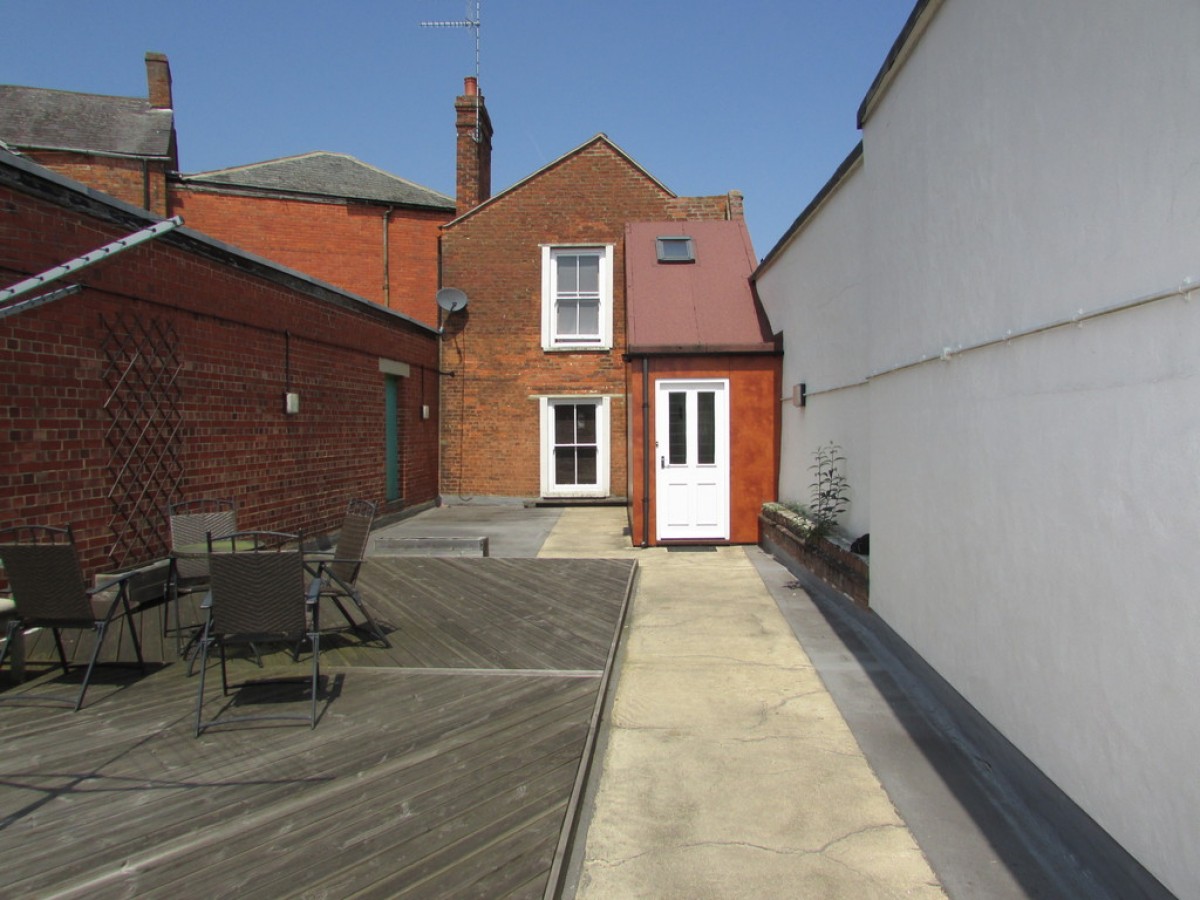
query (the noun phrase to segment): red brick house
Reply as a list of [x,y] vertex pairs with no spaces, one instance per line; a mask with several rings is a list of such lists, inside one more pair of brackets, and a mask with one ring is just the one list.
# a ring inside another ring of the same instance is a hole
[[0,142],[53,170],[162,216],[182,215],[189,227],[429,324],[436,324],[437,254],[438,227],[455,215],[455,200],[342,154],[318,152],[192,175],[180,175],[174,125],[171,71],[165,54],[146,53],[148,99],[126,98],[0,85]]
[[[78,285],[79,293],[39,305],[25,303],[46,293],[40,287],[23,296],[0,295],[0,392],[7,419],[0,437],[0,503],[6,524],[74,524],[87,571],[111,570],[162,557],[166,551],[163,514],[170,501],[200,496],[232,496],[239,504],[239,526],[316,533],[336,529],[351,495],[375,500],[386,513],[433,504],[438,494],[437,331],[383,307],[243,252],[182,226],[79,270],[48,286]],[[157,221],[149,214],[0,149],[0,290],[137,232]],[[298,397],[298,411],[287,411],[288,394]]]
[[775,499],[779,462],[778,421],[780,406],[782,347],[774,338],[749,278],[757,265],[744,219],[724,221],[642,222],[627,225],[624,239],[626,263],[629,497],[633,543],[646,546],[676,541],[753,543],[758,541],[761,504]]
[[147,53],[145,57],[148,86],[147,99],[116,97],[0,84],[0,142],[43,166],[163,217],[171,215],[166,177],[178,169],[170,68],[165,54]]
[[627,226],[635,222],[741,221],[743,200],[737,192],[709,197],[679,197],[654,178],[602,133],[496,196],[488,197],[491,123],[472,78],[457,103],[460,215],[442,229],[442,284],[465,292],[469,304],[446,317],[442,342],[443,428],[442,489],[445,496],[626,501],[630,480],[629,421],[630,374],[624,359],[628,345]]
[[171,214],[182,216],[189,226],[264,257],[296,269],[431,325],[437,323],[437,244],[439,227],[454,216],[455,200],[342,154],[317,152],[209,172],[179,176],[170,180]]

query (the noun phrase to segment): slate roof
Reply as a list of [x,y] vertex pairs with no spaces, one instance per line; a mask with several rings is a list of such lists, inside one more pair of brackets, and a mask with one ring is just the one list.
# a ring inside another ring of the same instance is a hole
[[[749,280],[756,259],[744,219],[647,222],[631,223],[626,225],[625,240],[629,351],[730,351],[739,349],[759,352],[772,349],[771,338]],[[656,237],[691,237],[694,249],[695,262],[665,263],[658,262]]]
[[146,99],[120,97],[0,84],[0,139],[12,147],[32,149],[59,149],[100,152],[135,157],[170,158],[173,126],[173,110],[152,108]]
[[182,184],[234,188],[294,194],[301,194],[453,210],[456,202],[448,196],[416,184],[365,163],[347,154],[317,151],[246,165],[181,176]]

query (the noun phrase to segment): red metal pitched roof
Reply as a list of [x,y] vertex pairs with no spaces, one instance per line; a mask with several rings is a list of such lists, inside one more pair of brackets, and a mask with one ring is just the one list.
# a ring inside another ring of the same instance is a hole
[[[626,225],[625,247],[629,350],[664,349],[759,349],[770,340],[749,280],[757,263],[744,220],[634,222]],[[691,237],[696,261],[688,263],[660,263],[657,258],[657,237]]]

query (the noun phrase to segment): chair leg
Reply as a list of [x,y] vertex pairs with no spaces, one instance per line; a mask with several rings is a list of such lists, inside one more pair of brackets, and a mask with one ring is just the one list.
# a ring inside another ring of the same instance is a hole
[[200,661],[200,676],[197,691],[195,737],[199,737],[203,730],[202,721],[202,711],[207,664],[208,651],[210,642],[206,636],[200,643],[199,651]]
[[146,666],[137,632],[136,624],[133,618],[127,595],[123,585],[122,590],[123,594],[122,601],[125,614],[125,618],[128,624],[131,640],[133,644],[140,669],[144,676],[146,673]]
[[[19,619],[14,618],[10,620],[7,626],[5,640],[3,648],[0,648],[0,668],[2,668],[5,659],[9,653],[21,624]],[[14,681],[16,674],[16,662],[17,658],[14,653],[14,661],[13,665],[14,677]]]
[[106,622],[101,621],[94,624],[96,631],[93,648],[74,709],[76,712],[80,709],[94,669],[106,631]]
[[52,632],[60,661],[64,674],[69,673],[69,665],[62,642],[60,630],[56,627],[52,627]]
[[320,645],[320,633],[315,631],[309,636],[313,647],[312,701],[310,720],[311,722],[310,727],[315,729],[317,718],[318,695],[320,672],[319,665]]
[[367,627],[383,644],[385,648],[390,648],[390,642],[380,627],[375,621],[368,611],[357,589],[350,593],[350,597],[356,605],[363,616]]

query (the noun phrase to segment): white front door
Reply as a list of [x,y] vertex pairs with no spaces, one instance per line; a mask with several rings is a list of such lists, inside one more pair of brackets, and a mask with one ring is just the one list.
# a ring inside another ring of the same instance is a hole
[[654,463],[657,471],[657,538],[662,539],[729,539],[729,381],[721,380],[659,380],[656,385],[656,443]]

